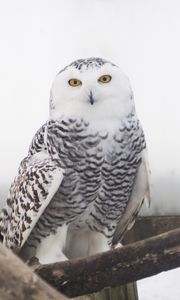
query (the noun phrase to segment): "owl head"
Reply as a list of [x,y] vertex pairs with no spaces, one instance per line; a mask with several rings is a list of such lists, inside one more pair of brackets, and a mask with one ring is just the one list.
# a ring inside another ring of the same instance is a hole
[[125,74],[121,70],[118,66],[110,62],[100,58],[89,58],[87,59],[80,59],[73,62],[58,73],[53,82],[50,95],[50,117],[54,119],[62,118],[63,116],[78,117],[84,117],[88,120],[97,119],[103,119],[107,120],[113,118],[120,118],[134,112],[134,105],[133,96],[129,81]]

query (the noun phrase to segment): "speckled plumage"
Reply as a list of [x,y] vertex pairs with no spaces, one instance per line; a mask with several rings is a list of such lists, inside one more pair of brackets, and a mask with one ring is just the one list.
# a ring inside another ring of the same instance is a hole
[[[28,155],[21,163],[18,175],[11,187],[7,202],[7,207],[3,210],[1,218],[1,233],[4,237],[4,243],[16,251],[20,251],[20,255],[26,259],[36,255],[42,262],[50,262],[78,256],[93,254],[100,251],[109,249],[111,244],[117,244],[122,238],[125,232],[135,219],[145,196],[149,196],[149,189],[148,168],[145,156],[146,146],[143,132],[135,113],[133,98],[129,83],[124,74],[119,71],[117,66],[101,59],[77,60],[58,73],[52,88],[50,99],[50,118],[37,132],[30,146]],[[108,84],[104,86],[95,83],[101,74],[111,74],[113,80],[116,75],[120,77],[121,81],[117,87],[121,90],[113,95],[113,90],[116,86],[116,82],[109,85],[112,90],[109,95]],[[81,77],[82,87],[74,88],[64,87],[67,78],[77,78]],[[89,103],[89,92],[94,98],[94,106]],[[66,102],[60,103],[63,96],[66,91],[67,97]],[[75,245],[79,239],[79,246]],[[64,88],[64,94],[60,94]],[[83,77],[85,82],[83,87]]]

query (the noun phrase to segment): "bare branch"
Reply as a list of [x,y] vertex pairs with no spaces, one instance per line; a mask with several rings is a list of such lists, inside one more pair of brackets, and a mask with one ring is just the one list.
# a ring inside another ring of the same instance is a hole
[[7,300],[22,300],[26,299],[31,300],[64,300],[68,299],[65,296],[61,295],[36,275],[32,271],[29,267],[24,264],[20,259],[13,254],[10,250],[6,248],[0,243],[0,299]]
[[63,293],[71,297],[74,297],[99,291],[106,287],[114,287],[141,279],[146,277],[151,276],[170,269],[176,268],[180,266],[180,229],[176,229],[166,233],[141,241],[110,251],[100,254],[82,259],[73,260],[65,262],[39,266],[36,272],[39,275],[49,283]]

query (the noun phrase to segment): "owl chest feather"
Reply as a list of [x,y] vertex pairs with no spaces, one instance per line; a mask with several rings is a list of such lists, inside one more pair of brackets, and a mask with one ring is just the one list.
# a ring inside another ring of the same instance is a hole
[[134,135],[134,127],[138,125],[130,120],[113,130],[109,130],[105,129],[97,130],[84,120],[69,119],[59,122],[51,121],[48,128],[49,152],[53,160],[55,160],[59,167],[64,168],[64,178],[62,183],[50,204],[47,210],[55,210],[57,215],[57,223],[66,222],[77,228],[86,225],[93,230],[105,230],[112,231],[114,225],[126,207],[133,184],[134,178],[141,158],[140,153],[142,149],[141,136]]

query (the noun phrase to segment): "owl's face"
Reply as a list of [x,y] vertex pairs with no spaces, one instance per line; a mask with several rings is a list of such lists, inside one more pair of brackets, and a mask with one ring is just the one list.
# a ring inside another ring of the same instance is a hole
[[60,118],[65,115],[65,116],[86,117],[86,119],[97,119],[119,118],[128,114],[134,110],[134,105],[132,93],[128,78],[124,74],[118,67],[109,62],[99,59],[92,58],[90,59],[76,61],[58,73],[52,85],[50,103],[50,116],[56,119]]

